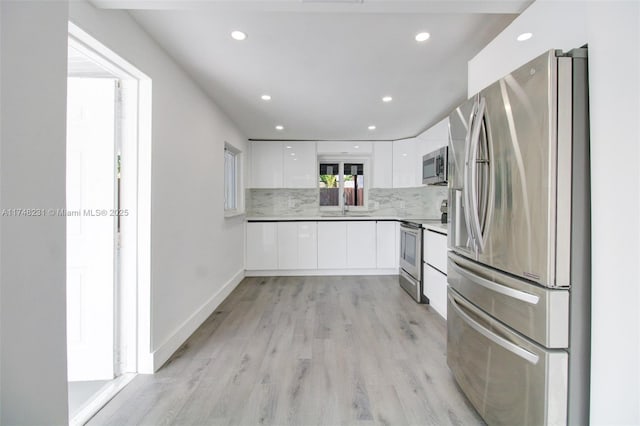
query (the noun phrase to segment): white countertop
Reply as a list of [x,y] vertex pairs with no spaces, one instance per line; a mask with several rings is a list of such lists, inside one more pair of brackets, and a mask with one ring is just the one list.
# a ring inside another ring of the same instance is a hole
[[423,228],[447,235],[448,233],[448,223],[444,224],[439,221],[435,221],[437,222],[423,224]]
[[423,228],[447,235],[448,224],[442,224],[438,219],[426,220],[422,218],[412,218],[392,216],[384,216],[361,214],[349,214],[344,216],[340,215],[300,216],[247,216],[245,220],[250,221],[264,222],[269,221],[355,221],[410,221],[415,220],[422,224]]
[[362,220],[368,221],[385,220],[404,220],[397,217],[371,215],[361,214],[363,215],[354,214],[344,216],[340,215],[314,216],[250,216],[246,217],[246,221],[339,221]]

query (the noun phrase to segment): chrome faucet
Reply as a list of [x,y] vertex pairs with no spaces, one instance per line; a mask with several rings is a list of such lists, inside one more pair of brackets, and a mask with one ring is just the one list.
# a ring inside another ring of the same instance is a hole
[[347,211],[348,212],[347,200],[346,191],[345,193],[343,189],[343,196],[342,211],[342,215],[346,215]]

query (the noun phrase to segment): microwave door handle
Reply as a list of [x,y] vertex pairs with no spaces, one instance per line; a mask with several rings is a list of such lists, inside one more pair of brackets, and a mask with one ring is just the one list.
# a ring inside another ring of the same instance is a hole
[[480,223],[477,178],[477,158],[478,146],[486,103],[486,99],[483,97],[479,100],[478,111],[475,117],[470,142],[470,159],[468,167],[469,169],[470,200],[471,212],[471,227],[476,237],[479,252],[483,252],[485,244]]
[[474,245],[475,237],[473,233],[473,229],[471,226],[471,212],[470,214],[471,203],[470,192],[471,192],[469,167],[470,165],[470,155],[471,135],[473,127],[475,115],[477,110],[477,100],[475,100],[471,112],[468,123],[467,133],[465,139],[465,152],[463,174],[463,184],[462,193],[463,203],[464,219],[468,237],[472,246]]

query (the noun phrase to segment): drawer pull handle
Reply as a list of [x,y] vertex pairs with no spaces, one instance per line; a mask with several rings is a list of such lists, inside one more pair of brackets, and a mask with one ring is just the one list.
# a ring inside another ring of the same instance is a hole
[[485,337],[506,350],[534,365],[538,363],[539,359],[539,356],[515,344],[492,332],[473,319],[461,309],[461,306],[456,298],[449,294],[448,297],[456,313],[470,326]]
[[456,263],[454,259],[452,259],[452,265],[456,272],[470,280],[490,290],[521,301],[534,305],[538,304],[540,298],[538,296],[508,287],[496,283],[463,269]]

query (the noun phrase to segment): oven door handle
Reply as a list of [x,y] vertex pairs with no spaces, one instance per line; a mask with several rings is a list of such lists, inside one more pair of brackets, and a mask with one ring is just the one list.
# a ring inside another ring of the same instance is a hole
[[466,313],[463,310],[465,303],[450,294],[449,293],[448,298],[452,306],[456,312],[468,325],[488,339],[508,351],[534,365],[538,364],[539,356],[509,341],[484,327]]

